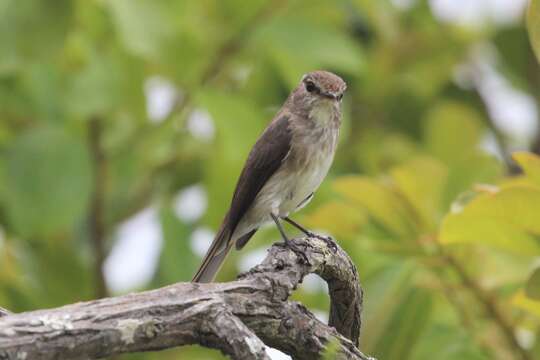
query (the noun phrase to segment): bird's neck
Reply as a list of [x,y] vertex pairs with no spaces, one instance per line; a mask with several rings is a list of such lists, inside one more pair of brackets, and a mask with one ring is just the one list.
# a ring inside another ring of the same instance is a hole
[[313,122],[316,127],[326,127],[324,128],[339,126],[340,116],[338,107],[334,102],[330,101],[320,101],[313,105],[308,114],[309,120]]

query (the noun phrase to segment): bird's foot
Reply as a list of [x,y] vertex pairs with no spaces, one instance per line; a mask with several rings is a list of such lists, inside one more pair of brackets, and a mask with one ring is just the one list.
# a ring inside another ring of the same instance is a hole
[[309,231],[305,234],[309,237],[319,239],[325,242],[327,246],[334,254],[336,253],[338,249],[336,244],[333,238],[329,236],[326,236],[314,233]]
[[274,244],[289,249],[293,251],[300,261],[302,263],[308,266],[312,266],[308,258],[303,249],[302,249],[295,243],[291,240],[285,240],[285,241]]

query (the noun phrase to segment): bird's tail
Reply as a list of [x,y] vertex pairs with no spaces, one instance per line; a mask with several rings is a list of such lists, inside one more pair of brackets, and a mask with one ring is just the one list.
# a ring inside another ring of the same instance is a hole
[[233,241],[230,241],[230,232],[225,220],[224,222],[206,254],[200,267],[191,282],[204,283],[212,282],[232,247]]

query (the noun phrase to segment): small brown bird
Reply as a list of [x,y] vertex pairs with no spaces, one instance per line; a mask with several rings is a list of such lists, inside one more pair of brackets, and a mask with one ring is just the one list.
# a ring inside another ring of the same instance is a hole
[[300,83],[290,95],[283,106],[254,145],[239,178],[230,207],[214,240],[205,256],[201,266],[194,277],[193,282],[212,282],[234,243],[240,250],[263,224],[274,221],[287,245],[301,256],[301,252],[290,242],[283,229],[280,220],[285,220],[309,236],[319,237],[290,219],[289,214],[303,208],[312,198],[314,193],[325,177],[332,163],[337,143],[341,118],[341,101],[347,85],[338,75],[325,71],[314,71],[303,76]]

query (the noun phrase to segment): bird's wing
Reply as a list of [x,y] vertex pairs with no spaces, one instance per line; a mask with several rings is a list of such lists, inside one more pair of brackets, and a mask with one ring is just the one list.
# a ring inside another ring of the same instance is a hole
[[233,197],[228,215],[226,220],[231,236],[242,218],[251,206],[260,191],[269,179],[280,167],[284,159],[290,151],[292,135],[290,127],[290,115],[279,115],[278,115],[265,130],[253,147],[239,178]]
[[[193,278],[193,282],[209,282],[213,281],[226,256],[232,247],[231,238],[238,224],[253,203],[257,195],[269,179],[279,168],[290,150],[292,137],[289,125],[290,116],[278,114],[257,141],[250,153],[238,181],[229,210],[212,244],[207,252],[199,269]],[[237,243],[237,247],[242,247],[257,230],[255,229],[246,234],[242,234]]]

